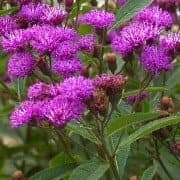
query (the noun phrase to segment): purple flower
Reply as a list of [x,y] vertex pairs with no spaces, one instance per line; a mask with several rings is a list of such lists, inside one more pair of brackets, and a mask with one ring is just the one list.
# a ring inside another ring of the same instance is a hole
[[143,92],[140,94],[132,95],[126,98],[126,103],[129,104],[134,104],[135,102],[139,103],[143,101],[149,97],[149,94],[147,92]]
[[17,78],[23,78],[31,74],[35,66],[35,60],[34,56],[26,52],[20,52],[15,54],[10,58],[10,59],[8,63],[8,72],[12,77]]
[[168,56],[166,51],[163,49],[154,45],[152,46],[147,46],[144,50],[141,55],[141,59],[140,59],[142,67],[148,71],[154,76],[160,75],[161,71],[167,71],[172,69],[171,60],[170,56]]
[[100,29],[108,28],[110,26],[115,22],[115,15],[112,13],[107,12],[103,10],[91,10],[91,11],[81,16],[79,21],[81,24],[85,24],[90,25],[95,28]]
[[48,7],[46,4],[40,3],[37,4],[33,3],[28,3],[30,4],[26,4],[22,6],[18,14],[19,17],[25,20],[30,22],[30,24],[34,24],[35,23],[40,22],[40,18],[44,15],[43,14]]
[[91,53],[95,51],[94,50],[96,43],[96,36],[92,34],[88,34],[90,35],[86,35],[80,38],[78,42],[79,50],[89,52]]
[[76,56],[78,50],[78,46],[74,43],[71,41],[65,41],[61,43],[57,46],[57,50],[56,48],[54,52],[53,50],[52,56],[54,59],[59,61],[60,60],[67,60]]
[[171,13],[162,9],[158,6],[151,6],[142,11],[136,16],[135,17],[134,19],[140,21],[145,21],[149,23],[151,23],[158,26],[168,27],[172,26],[175,21],[175,17],[174,14]]
[[3,34],[8,33],[18,28],[18,25],[17,24],[12,17],[8,16],[3,16],[5,17],[0,17],[0,21],[1,27],[0,32],[0,36],[5,35]]
[[39,83],[36,83],[29,87],[28,92],[28,98],[31,100],[42,100],[48,98],[53,97],[52,91],[50,90],[52,89],[50,85],[42,82],[37,82]]
[[76,101],[81,100],[81,101],[85,101],[91,97],[94,91],[94,86],[92,80],[84,78],[85,77],[79,76],[77,77],[73,77],[66,79],[65,80],[65,81],[58,86],[58,90],[60,94],[66,95],[66,96],[76,100]]
[[32,39],[31,43],[32,47],[39,53],[42,55],[45,54],[50,55],[57,47],[61,42],[69,40],[73,40],[73,39],[77,38],[77,35],[73,29],[66,29],[58,27],[46,26],[33,26],[31,32]]
[[60,95],[51,100],[43,109],[43,113],[44,115],[50,123],[57,127],[64,127],[68,122],[80,119],[84,111],[84,105],[77,100],[78,101],[75,101],[71,99]]
[[44,23],[52,25],[56,25],[61,24],[63,20],[67,17],[67,12],[62,9],[64,8],[60,7],[48,7],[48,9],[47,7],[43,13],[43,16],[41,17],[41,21]]
[[80,73],[80,72],[82,68],[82,64],[80,60],[76,59],[69,59],[67,60],[57,60],[53,61],[52,68],[52,69],[56,74],[61,75],[65,78],[67,78],[72,76],[78,73]]
[[160,42],[162,47],[166,49],[166,50],[170,52],[174,50],[179,51],[180,51],[180,32],[176,32],[178,33],[169,33],[165,35],[162,35],[160,38]]
[[16,108],[15,108],[10,117],[10,123],[12,127],[17,128],[18,128],[26,124],[30,123],[34,121],[41,122],[42,119],[42,117],[43,119],[41,110],[43,105],[43,102],[33,103],[35,102],[30,101],[26,101],[22,103]]
[[10,53],[12,53],[23,50],[28,44],[30,39],[30,37],[26,30],[20,29],[19,30],[15,30],[9,33],[5,34],[3,38],[2,37],[2,41],[1,44],[5,51],[5,52]]
[[140,48],[144,45],[148,43],[150,41],[155,40],[160,33],[161,32],[161,28],[145,22],[135,22],[133,23],[132,23],[126,27],[123,28],[122,31],[120,31],[118,35],[112,39],[112,46],[113,50],[119,53],[124,57],[133,52],[135,49]]

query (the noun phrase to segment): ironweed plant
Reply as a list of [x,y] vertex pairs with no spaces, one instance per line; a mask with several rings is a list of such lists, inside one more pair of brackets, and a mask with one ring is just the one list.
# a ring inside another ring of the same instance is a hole
[[42,0],[0,0],[0,96],[0,179],[4,180],[8,179],[19,180],[27,179],[34,180],[50,180],[59,179],[82,180],[113,179],[118,180],[135,179],[148,180],[152,179],[175,180],[180,179],[179,167],[180,159],[179,108],[179,84],[180,69],[178,60],[180,49],[179,12],[180,0],[108,0],[104,2],[93,0],[89,1],[81,0],[48,1]]

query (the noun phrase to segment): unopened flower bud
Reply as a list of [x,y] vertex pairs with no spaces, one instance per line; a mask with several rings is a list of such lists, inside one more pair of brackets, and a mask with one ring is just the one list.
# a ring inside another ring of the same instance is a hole
[[18,170],[16,171],[12,174],[12,180],[24,180],[25,178],[23,173],[21,172],[23,171]]
[[117,61],[116,63],[117,59],[116,54],[114,53],[110,53],[106,54],[106,57],[105,57],[107,61],[109,69],[110,69],[113,74],[114,74],[114,73],[117,68]]
[[170,99],[168,96],[164,96],[162,99],[161,104],[161,109],[170,112],[168,113],[172,113],[174,108],[174,104],[171,97]]
[[73,9],[72,8],[74,0],[65,0],[65,3],[66,11],[69,12]]
[[93,94],[92,98],[89,102],[88,105],[89,103],[89,109],[94,113],[99,113],[101,115],[105,115],[107,114],[109,99],[104,90],[100,89],[96,89],[96,90]]
[[89,77],[89,70],[91,66],[89,64],[88,66],[84,66],[81,71],[81,75],[87,78]]
[[174,154],[179,156],[180,154],[180,142],[176,142],[172,147],[172,151]]

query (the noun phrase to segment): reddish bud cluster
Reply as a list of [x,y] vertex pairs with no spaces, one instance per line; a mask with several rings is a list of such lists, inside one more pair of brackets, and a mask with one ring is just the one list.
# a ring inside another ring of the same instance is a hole
[[109,99],[105,92],[101,89],[96,89],[96,90],[93,94],[93,95],[91,99],[88,103],[89,108],[91,112],[96,113],[100,113],[101,115],[105,115],[107,112],[108,107]]

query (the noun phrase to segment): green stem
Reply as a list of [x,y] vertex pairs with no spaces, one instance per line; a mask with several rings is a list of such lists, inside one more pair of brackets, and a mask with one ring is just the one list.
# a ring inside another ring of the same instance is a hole
[[78,17],[80,9],[80,4],[79,0],[76,0],[76,4],[77,8],[75,22],[75,28],[77,31],[78,25]]
[[[162,87],[165,87],[166,83],[166,78],[167,80],[166,76],[166,72],[164,72],[163,77]],[[164,90],[161,95],[161,100],[164,95]]]
[[157,144],[157,141],[153,138],[154,145],[156,154],[156,158],[160,164],[162,168],[165,172],[170,180],[174,180],[173,179],[165,166],[159,155]]
[[105,0],[105,9],[107,12],[108,8],[108,0]]
[[69,159],[73,160],[71,161],[76,161],[72,154],[69,146],[68,141],[66,141],[65,137],[64,139],[64,134],[62,134],[62,132],[56,130],[56,132],[62,145],[62,147],[65,153],[68,155]]
[[111,167],[113,173],[116,180],[120,180],[120,177],[118,169],[116,165],[116,164],[115,160],[113,156],[109,151],[107,148],[107,146],[104,136],[104,126],[103,124],[104,122],[100,120],[98,121],[97,119],[97,123],[99,135],[99,139],[101,143],[99,146],[100,149],[106,157],[106,160],[110,162],[109,163]]

